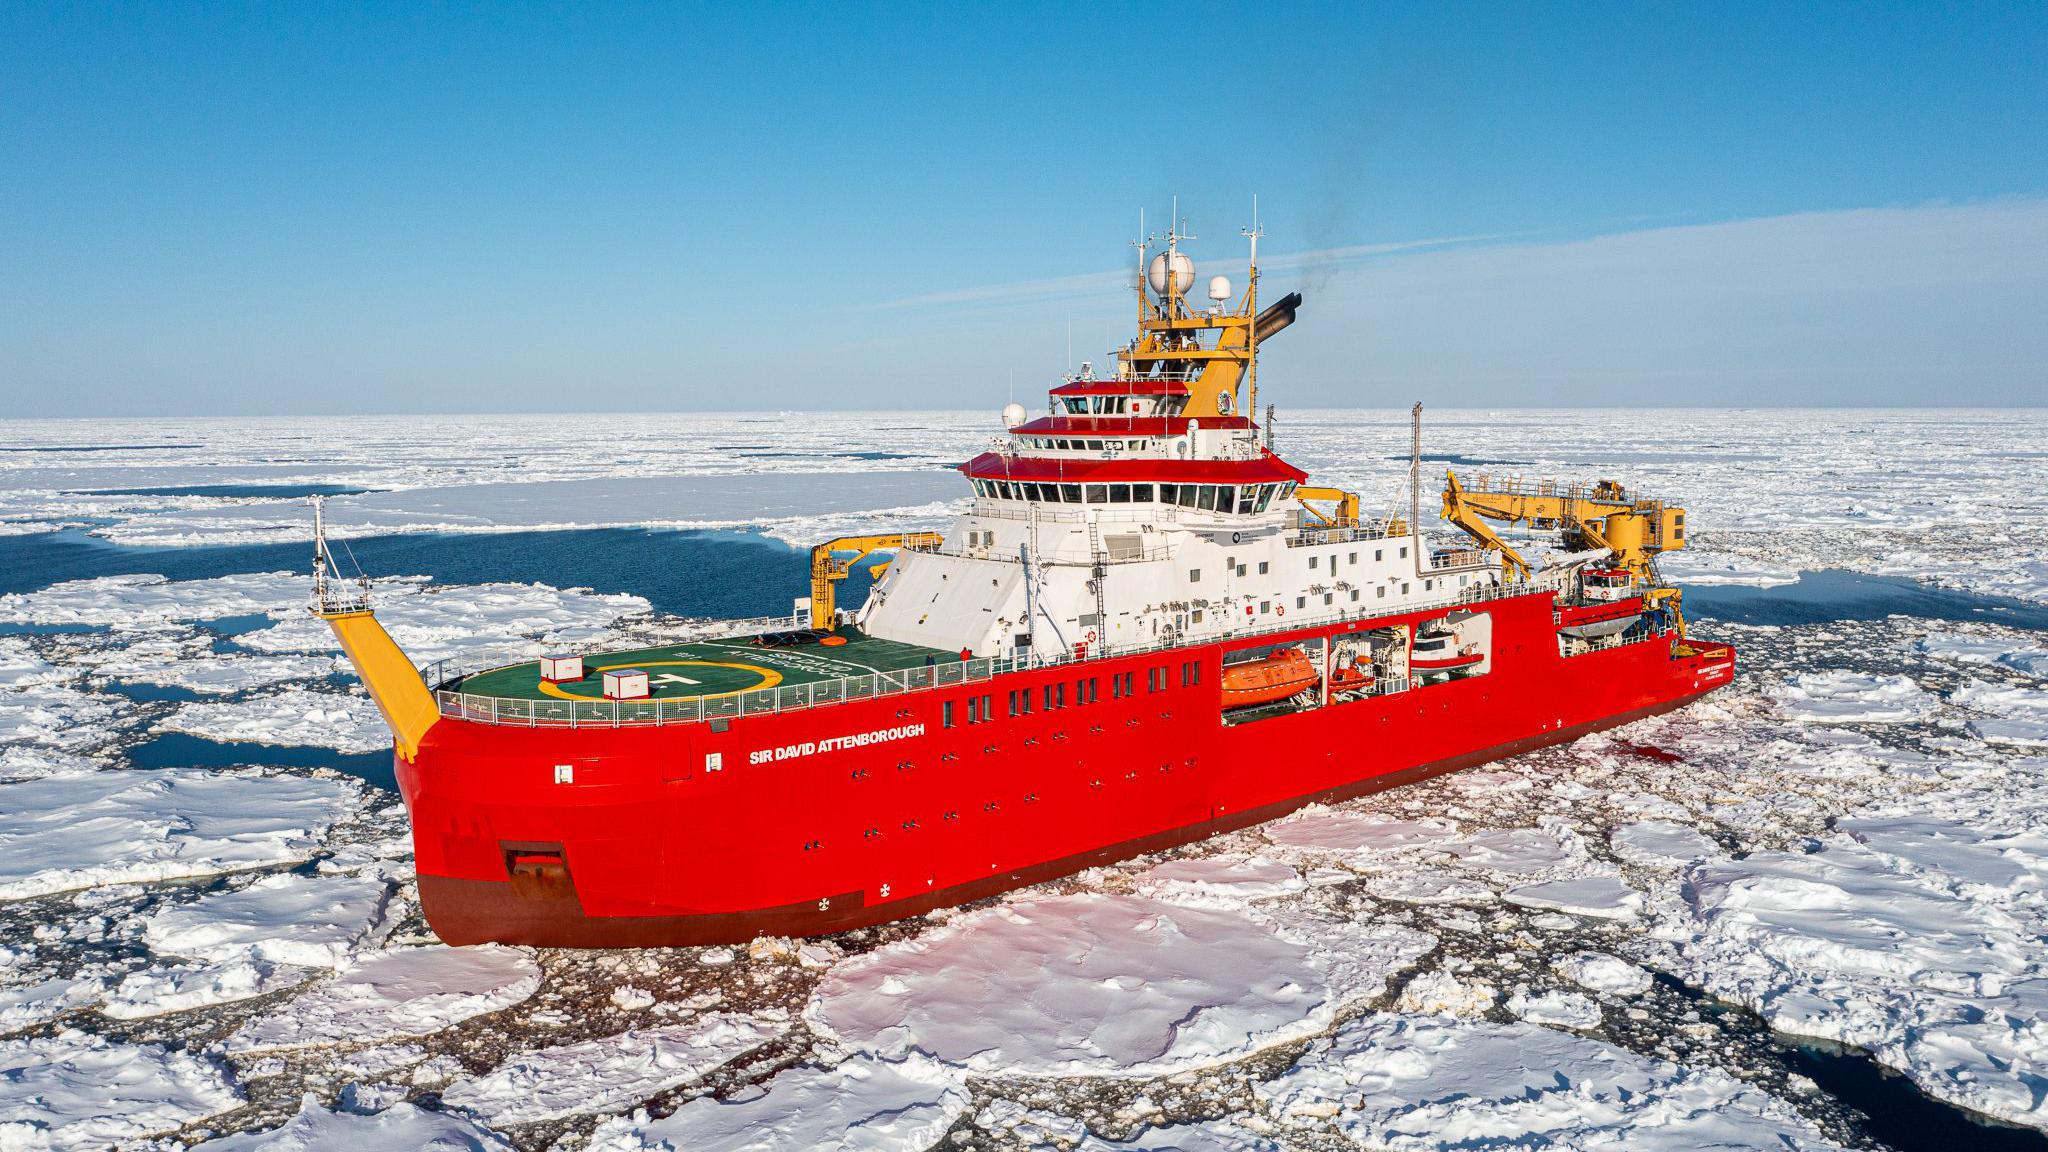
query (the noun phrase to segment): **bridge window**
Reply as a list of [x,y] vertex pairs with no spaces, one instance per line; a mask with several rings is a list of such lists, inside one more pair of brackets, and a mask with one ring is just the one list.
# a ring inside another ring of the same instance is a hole
[[1161,484],[1159,488],[1159,502],[1166,504],[1175,504],[1177,500],[1178,485],[1168,484]]
[[1197,506],[1200,511],[1216,511],[1216,487],[1208,485],[1198,486],[1198,499]]
[[1149,484],[1137,484],[1132,486],[1132,501],[1140,503],[1150,503],[1153,499],[1153,486]]
[[1064,502],[1073,503],[1082,503],[1082,487],[1077,484],[1065,484],[1061,486]]
[[1196,508],[1198,499],[1200,485],[1181,485],[1178,495],[1177,502],[1180,507],[1192,509]]
[[1129,503],[1131,499],[1131,486],[1127,484],[1111,484],[1109,488],[1109,500],[1113,503]]
[[1099,504],[1108,502],[1108,494],[1106,485],[1095,484],[1085,485],[1086,502]]

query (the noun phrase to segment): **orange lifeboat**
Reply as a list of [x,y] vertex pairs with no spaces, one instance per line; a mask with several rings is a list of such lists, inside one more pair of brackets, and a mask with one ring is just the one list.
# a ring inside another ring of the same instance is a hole
[[1227,709],[1251,706],[1284,700],[1314,685],[1318,675],[1313,663],[1299,648],[1281,649],[1261,659],[1226,666],[1222,672],[1222,706]]

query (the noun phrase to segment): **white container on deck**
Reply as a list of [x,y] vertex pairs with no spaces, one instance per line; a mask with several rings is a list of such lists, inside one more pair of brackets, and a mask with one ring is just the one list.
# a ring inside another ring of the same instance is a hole
[[554,683],[580,680],[584,677],[583,658],[579,655],[551,655],[542,657],[540,661],[540,673],[543,680]]
[[646,698],[649,694],[648,673],[634,668],[604,672],[603,677],[604,697],[617,700]]

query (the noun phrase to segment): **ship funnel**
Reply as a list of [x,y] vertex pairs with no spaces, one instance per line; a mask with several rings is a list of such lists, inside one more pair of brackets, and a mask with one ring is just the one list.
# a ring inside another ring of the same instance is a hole
[[1262,342],[1291,325],[1296,317],[1296,311],[1304,300],[1300,292],[1293,292],[1260,312],[1255,324],[1255,341]]
[[323,499],[312,497],[315,510],[315,582],[312,612],[327,622],[392,733],[397,753],[409,763],[416,757],[420,741],[440,717],[435,700],[416,668],[376,619],[369,600],[369,581],[360,574],[354,581],[343,580],[328,549],[324,531]]

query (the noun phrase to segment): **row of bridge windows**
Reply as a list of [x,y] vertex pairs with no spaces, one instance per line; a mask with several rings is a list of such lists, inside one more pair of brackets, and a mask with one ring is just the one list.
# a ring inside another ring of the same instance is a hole
[[1276,499],[1284,501],[1296,487],[1292,482],[1251,485],[1170,484],[1137,483],[1079,484],[976,479],[971,480],[977,495],[987,498],[1052,503],[1101,504],[1156,503],[1203,511],[1243,514],[1265,513]]

